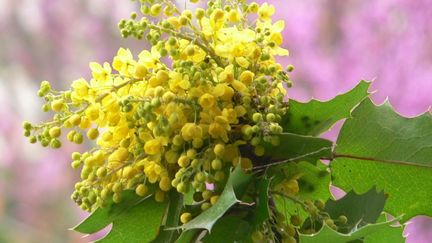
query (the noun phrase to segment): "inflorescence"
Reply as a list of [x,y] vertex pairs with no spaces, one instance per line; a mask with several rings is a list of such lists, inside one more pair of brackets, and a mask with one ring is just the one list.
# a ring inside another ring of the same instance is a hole
[[[103,206],[111,200],[117,203],[122,200],[122,190],[133,190],[140,196],[154,195],[156,201],[163,201],[166,193],[174,188],[181,193],[187,193],[190,189],[199,194],[202,200],[201,209],[206,210],[214,204],[223,188],[230,170],[239,164],[246,172],[253,169],[254,161],[240,150],[240,146],[250,146],[255,156],[259,157],[265,154],[264,143],[279,144],[278,136],[282,131],[280,124],[281,118],[287,111],[286,88],[292,85],[288,74],[294,67],[284,68],[275,61],[275,56],[288,55],[288,50],[281,48],[284,21],[271,21],[274,7],[265,3],[261,5],[240,0],[232,1],[209,1],[206,9],[198,8],[181,10],[170,1],[147,1],[141,0],[141,14],[132,13],[129,20],[120,20],[119,26],[123,37],[145,38],[151,45],[150,50],[143,50],[136,59],[129,50],[121,48],[111,63],[90,63],[92,78],[88,81],[82,78],[74,80],[69,91],[54,91],[48,81],[42,82],[38,95],[44,99],[43,111],[56,113],[51,121],[37,125],[24,123],[25,133],[32,143],[40,142],[42,146],[60,147],[62,132],[71,143],[82,144],[86,138],[95,142],[94,147],[85,153],[72,153],[72,168],[81,168],[81,181],[76,184],[72,199],[85,210],[90,211]],[[191,219],[191,215],[185,212],[180,219],[184,223]],[[186,4],[191,5],[199,1],[191,0]],[[215,188],[209,189],[208,184],[213,184]]]

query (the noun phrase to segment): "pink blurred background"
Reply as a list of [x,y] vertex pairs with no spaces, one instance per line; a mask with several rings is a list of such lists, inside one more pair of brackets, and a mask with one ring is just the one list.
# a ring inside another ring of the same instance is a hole
[[[79,174],[69,166],[69,153],[74,150],[83,150],[85,146],[79,147],[67,145],[56,151],[41,148],[37,145],[30,145],[22,135],[21,120],[41,121],[47,117],[40,110],[41,103],[36,94],[40,81],[47,79],[58,89],[69,87],[70,81],[83,76],[89,78],[88,61],[110,61],[120,46],[138,50],[144,46],[143,42],[121,39],[116,28],[119,19],[128,16],[132,10],[137,10],[136,4],[129,1],[103,0],[60,1],[50,0],[0,0],[0,122],[0,242],[86,242],[79,234],[67,230],[85,216],[69,198]],[[305,101],[311,98],[327,99],[350,89],[361,79],[376,79],[371,88],[378,91],[372,96],[377,103],[388,97],[399,113],[410,116],[425,112],[432,103],[432,38],[432,2],[428,0],[405,1],[401,0],[362,1],[358,0],[268,0],[277,8],[276,19],[286,19],[285,46],[291,51],[291,56],[280,61],[286,64],[293,63],[296,68],[293,74],[294,86],[289,92],[291,97]],[[414,220],[407,228],[408,243],[432,242],[432,221],[425,216]]]

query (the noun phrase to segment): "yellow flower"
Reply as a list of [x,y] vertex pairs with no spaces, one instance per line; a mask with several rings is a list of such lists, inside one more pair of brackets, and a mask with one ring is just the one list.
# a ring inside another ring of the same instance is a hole
[[121,74],[125,76],[131,76],[132,73],[134,73],[134,66],[136,62],[137,61],[133,60],[133,56],[130,50],[128,49],[120,48],[118,51],[116,56],[114,57],[112,65],[114,69],[118,71]]
[[222,116],[216,116],[215,118],[215,122],[211,123],[209,126],[208,132],[211,136],[212,138],[217,139],[221,139],[225,142],[229,141],[228,137],[228,133],[227,132],[232,129],[231,128],[226,117]]
[[283,41],[283,38],[281,33],[277,32],[272,32],[270,36],[270,40],[271,40],[278,45],[281,45]]
[[251,53],[253,49],[254,49],[256,45],[254,41],[255,39],[256,33],[250,29],[240,30],[234,27],[226,28],[221,29],[218,35],[218,40],[215,44],[215,53],[219,56],[231,59],[244,56],[247,53]]
[[110,77],[112,70],[109,64],[110,63],[104,62],[103,66],[98,63],[94,62],[90,62],[90,64],[89,65],[92,72],[92,75],[95,81],[97,81],[98,84],[105,84],[109,79],[110,81]]
[[254,73],[248,70],[242,72],[239,78],[240,81],[246,85],[250,85],[254,78]]
[[248,91],[248,90],[247,86],[243,83],[237,80],[234,80],[232,83],[233,88],[240,92],[241,93],[247,93]]
[[182,136],[185,141],[190,141],[197,138],[201,138],[203,134],[202,133],[202,128],[196,124],[194,123],[187,123],[182,127],[181,132]]
[[121,163],[125,161],[128,157],[129,153],[127,149],[122,147],[121,147],[114,151],[108,158],[108,162],[110,163],[112,162],[117,163]]
[[226,67],[225,70],[220,73],[218,77],[220,82],[229,83],[231,83],[234,79],[234,66],[231,64]]
[[162,171],[162,170],[161,166],[153,161],[146,161],[144,167],[144,172],[147,178],[150,183],[155,183],[159,178]]
[[144,146],[144,149],[147,154],[151,155],[155,155],[161,153],[162,147],[162,145],[159,139],[152,139],[154,140],[147,141]]
[[154,47],[152,47],[150,52],[146,50],[143,50],[138,56],[138,63],[142,64],[148,69],[155,69],[158,65],[160,62],[160,54],[156,48]]
[[273,25],[271,22],[264,22],[258,21],[257,23],[257,27],[260,28],[264,29],[268,29],[270,30],[270,34],[267,40],[267,41],[276,43],[276,46],[272,48],[269,48],[272,55],[285,56],[289,55],[289,51],[285,49],[280,47],[279,45],[281,45],[283,41],[283,38],[281,33],[285,27],[285,22],[282,20],[278,20],[280,21],[276,21]]
[[187,77],[183,77],[182,74],[181,74],[177,72],[170,72],[170,76],[169,85],[171,91],[175,93],[177,93],[182,92],[190,88],[190,83]]
[[230,101],[232,98],[234,94],[234,90],[226,84],[220,84],[216,85],[213,91],[213,95],[217,97],[219,97],[224,101]]
[[248,68],[250,64],[248,60],[244,57],[238,57],[236,58],[235,59],[236,63],[240,66],[244,68]]
[[199,100],[199,103],[204,109],[208,109],[214,106],[215,102],[215,99],[213,95],[207,93],[203,95],[202,95]]
[[224,108],[222,112],[222,115],[227,119],[228,123],[233,124],[234,124],[238,123],[237,114],[235,110],[231,108]]
[[241,15],[240,14],[237,10],[233,9],[231,9],[228,15],[228,17],[229,21],[234,23],[237,22],[241,19]]
[[102,105],[103,109],[110,112],[115,113],[119,112],[120,108],[119,104],[118,103],[117,97],[112,93],[111,93],[107,95],[106,96],[102,101]]
[[227,132],[220,124],[215,122],[215,123],[210,124],[209,129],[209,131],[208,131],[212,138],[217,139],[219,138],[223,140],[224,141],[228,141]]
[[277,88],[273,89],[271,93],[272,96],[276,97],[276,95],[280,93],[285,96],[287,92],[285,88],[282,83],[279,83],[277,86]]
[[258,14],[259,18],[265,21],[271,21],[271,16],[274,14],[275,10],[274,6],[272,5],[267,4],[269,3],[265,3],[261,5],[258,11]]
[[214,31],[217,31],[221,29],[222,28],[225,21],[225,13],[224,11],[220,9],[217,9],[213,11],[210,17],[210,25]]
[[168,23],[169,23],[176,29],[180,29],[181,27],[181,25],[177,17],[170,17],[167,19]]
[[101,113],[100,103],[96,103],[87,108],[85,112],[87,117],[92,121],[94,121],[98,119]]
[[86,99],[89,93],[89,89],[90,87],[88,83],[85,79],[81,78],[80,79],[73,81],[73,82],[71,86],[73,90],[71,96],[71,97],[74,102],[79,101]]
[[245,46],[243,44],[239,43],[234,43],[236,44],[233,44],[231,51],[232,56],[237,57],[239,57],[244,56]]
[[113,131],[113,139],[119,141],[125,138],[129,135],[129,129],[126,122],[124,121],[120,122],[122,123],[117,124]]
[[143,78],[147,75],[148,71],[146,66],[145,65],[141,63],[137,63],[135,66],[135,68],[134,77],[139,78],[137,79],[142,78]]

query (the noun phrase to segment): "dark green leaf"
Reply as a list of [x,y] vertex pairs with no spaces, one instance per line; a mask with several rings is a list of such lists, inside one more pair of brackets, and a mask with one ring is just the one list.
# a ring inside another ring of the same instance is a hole
[[[244,173],[240,167],[236,167],[229,177],[226,185],[224,189],[217,202],[210,208],[203,212],[195,218],[186,224],[181,227],[185,230],[196,229],[206,229],[210,232],[213,226],[219,218],[221,218],[227,210],[229,210],[234,204],[238,202],[237,195],[244,193],[246,186],[251,180],[252,176]],[[241,196],[238,197],[241,198]]]
[[113,221],[113,225],[111,231],[103,238],[97,241],[100,243],[113,243],[126,242],[130,243],[139,242],[150,242],[155,239],[159,232],[161,223],[166,210],[167,203],[156,202],[152,196],[137,205],[125,211],[121,214]]
[[230,216],[226,216],[222,218],[215,224],[211,233],[206,235],[203,239],[203,243],[207,243],[235,242],[242,243],[251,242],[250,236],[252,228],[248,222],[242,219],[239,216],[231,215]]
[[282,125],[285,132],[308,135],[318,135],[330,129],[333,124],[342,119],[350,117],[350,111],[364,99],[369,95],[368,90],[370,83],[363,81],[361,81],[354,89],[344,94],[339,95],[331,100],[324,102],[316,100],[312,100],[307,103],[301,103],[294,100],[289,100],[289,112],[283,119]]
[[373,188],[367,192],[363,194],[359,195],[352,191],[347,194],[342,198],[336,201],[332,200],[327,201],[324,212],[325,211],[329,214],[332,219],[338,219],[338,217],[342,215],[346,216],[348,220],[346,224],[343,224],[344,233],[348,233],[355,227],[361,227],[366,224],[375,223],[381,214],[385,204],[386,198],[383,192],[378,192]]
[[175,242],[176,243],[194,243],[199,235],[202,231],[203,230],[195,229],[190,229],[192,230],[183,231],[179,237]]
[[270,217],[270,211],[268,203],[269,203],[269,193],[270,179],[265,178],[261,178],[263,179],[260,179],[257,186],[258,188],[258,199],[255,211],[254,218],[254,225],[260,225]]
[[386,231],[391,225],[395,221],[388,221],[388,222],[372,224],[367,225],[349,234],[343,234],[336,231],[325,225],[323,227],[318,233],[311,235],[306,235],[300,234],[300,242],[303,243],[344,243],[360,239],[372,234],[379,234]]
[[100,231],[111,223],[120,215],[126,210],[134,206],[143,200],[143,198],[137,196],[134,191],[125,191],[122,195],[123,199],[122,203],[116,204],[112,202],[109,202],[107,207],[103,208],[99,208],[96,210],[80,223],[72,229],[78,232],[86,234],[91,234]]
[[266,142],[265,146],[266,152],[265,156],[270,157],[272,161],[280,161],[287,160],[287,162],[300,161],[306,161],[314,163],[321,158],[330,158],[333,144],[332,142],[326,139],[319,138],[310,136],[299,135],[290,133],[284,133],[279,135],[280,139],[280,145],[275,147]]
[[174,240],[179,234],[179,229],[171,229],[179,225],[179,220],[183,207],[183,195],[179,193],[175,190],[171,190],[168,196],[169,200],[168,205],[168,210],[165,217],[165,221],[162,225],[160,233],[157,237],[152,243],[161,243],[174,242]]
[[414,216],[423,214],[432,216],[432,208],[430,203],[432,199],[432,143],[432,116],[428,114],[413,118],[404,118],[394,112],[391,106],[387,103],[377,107],[367,98],[352,112],[352,117],[345,122],[340,133],[335,151],[337,159],[331,163],[334,184],[347,191],[354,189],[358,193],[364,193],[376,184],[377,190],[383,190],[389,196],[384,210],[393,215],[404,215],[402,223]]

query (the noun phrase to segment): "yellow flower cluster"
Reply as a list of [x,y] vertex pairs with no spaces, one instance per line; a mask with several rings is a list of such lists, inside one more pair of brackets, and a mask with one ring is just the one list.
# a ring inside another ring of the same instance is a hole
[[[134,190],[140,196],[153,195],[157,201],[164,201],[165,193],[174,188],[181,193],[193,191],[199,194],[202,201],[201,209],[205,210],[215,203],[226,182],[226,178],[231,168],[239,165],[247,171],[254,167],[252,157],[265,155],[264,143],[278,144],[278,134],[282,132],[279,122],[287,110],[287,104],[283,101],[286,94],[285,85],[290,83],[289,76],[275,60],[275,55],[287,55],[288,51],[280,47],[284,25],[282,21],[272,22],[273,7],[266,4],[261,5],[239,1],[210,1],[206,10],[197,8],[193,14],[189,9],[181,11],[169,1],[142,1],[142,15],[151,15],[137,20],[137,14],[133,13],[130,20],[122,20],[119,25],[124,36],[145,37],[152,45],[151,50],[144,50],[135,58],[130,50],[121,48],[111,63],[90,63],[92,80],[79,79],[72,82],[71,90],[61,92],[52,90],[48,82],[42,82],[39,94],[47,100],[42,110],[55,112],[53,121],[38,125],[25,124],[25,133],[32,142],[40,141],[43,146],[61,147],[60,138],[63,129],[68,129],[67,139],[78,144],[83,142],[85,136],[96,143],[91,150],[81,154],[76,152],[72,154],[72,167],[81,169],[81,182],[77,183],[72,198],[84,209],[90,211],[105,205],[110,199],[120,203],[123,190]],[[254,153],[243,153],[244,146]],[[210,190],[205,184],[213,184],[214,188]],[[188,221],[191,215],[186,215],[182,221]],[[165,17],[159,21],[157,17],[163,13]]]

